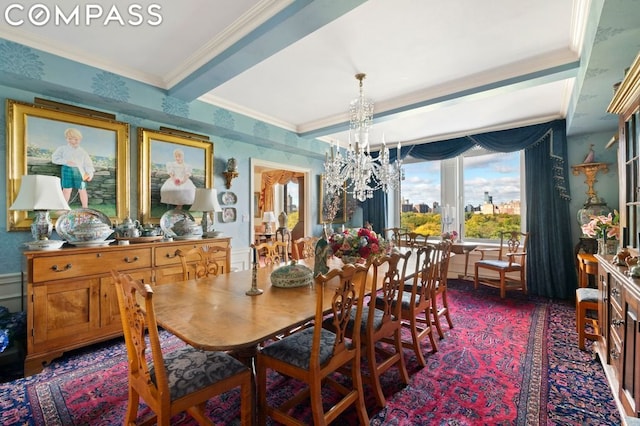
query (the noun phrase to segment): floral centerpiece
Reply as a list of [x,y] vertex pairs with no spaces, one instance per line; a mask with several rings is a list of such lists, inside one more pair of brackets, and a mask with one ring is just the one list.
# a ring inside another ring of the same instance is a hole
[[599,250],[597,251],[601,254],[615,254],[617,243],[616,241],[619,237],[619,215],[617,210],[614,210],[614,214],[610,213],[606,216],[603,215],[591,216],[591,221],[581,226],[583,234],[592,238],[598,239]]
[[457,239],[458,235],[457,231],[453,230],[454,231],[446,231],[441,234],[441,239],[444,240],[450,240],[454,243]]
[[359,262],[365,262],[375,257],[385,255],[390,249],[388,242],[378,236],[374,231],[364,228],[354,229],[346,229],[342,232],[332,234],[329,238],[329,244],[334,256],[342,258],[345,263]]

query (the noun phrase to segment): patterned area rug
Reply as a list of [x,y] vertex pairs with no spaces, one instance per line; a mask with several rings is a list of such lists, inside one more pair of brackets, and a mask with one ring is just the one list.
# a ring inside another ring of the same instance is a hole
[[[575,310],[572,305],[516,295],[502,301],[492,288],[474,290],[469,282],[452,280],[449,295],[454,327],[451,331],[445,326],[446,337],[438,342],[438,352],[432,354],[427,340],[423,346],[428,365],[420,370],[412,350],[404,353],[411,380],[407,387],[402,384],[394,368],[382,376],[388,405],[383,409],[376,408],[372,393],[365,387],[367,405],[372,425],[473,425],[482,424],[511,425],[566,424],[620,424],[620,419],[600,364],[590,354],[576,349]],[[0,424],[67,425],[108,425],[121,423],[126,408],[127,386],[126,354],[121,340],[115,340],[83,350],[75,351],[54,362],[40,374],[0,385]],[[208,409],[216,424],[229,425],[238,424],[238,391],[208,401]],[[269,375],[269,401],[279,401],[300,387],[299,383],[274,373]],[[164,332],[163,345],[166,351],[174,350],[184,343]],[[171,420],[174,425],[192,425],[196,422],[183,413]],[[335,424],[357,424],[355,412],[347,412]],[[299,406],[296,414],[306,421],[310,420],[309,406]],[[139,420],[148,417],[151,412],[143,405],[139,411]],[[335,396],[328,393],[323,398],[329,403]]]

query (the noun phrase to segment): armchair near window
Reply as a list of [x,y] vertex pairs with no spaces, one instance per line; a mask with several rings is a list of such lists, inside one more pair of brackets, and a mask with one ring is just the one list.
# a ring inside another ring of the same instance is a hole
[[[475,273],[474,286],[476,290],[479,284],[499,288],[501,298],[505,298],[506,294],[506,290],[520,290],[527,294],[526,273],[526,255],[529,233],[524,233],[517,231],[506,231],[500,233],[500,244],[499,248],[475,249],[481,253],[481,260],[475,263]],[[485,276],[479,276],[482,270],[488,271],[498,275],[498,279]],[[485,259],[485,255],[490,252],[497,252],[497,259]]]

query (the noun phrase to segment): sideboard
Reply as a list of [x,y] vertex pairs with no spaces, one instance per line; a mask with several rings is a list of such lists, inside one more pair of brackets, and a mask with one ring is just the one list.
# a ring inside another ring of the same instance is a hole
[[612,256],[595,255],[599,262],[598,279],[599,296],[598,301],[598,317],[601,333],[599,340],[595,343],[594,347],[606,372],[610,387],[621,404],[625,414],[632,417],[638,417],[640,411],[640,279],[627,277],[626,273],[627,267],[613,265],[611,261]]
[[27,353],[24,365],[24,375],[28,376],[41,371],[44,366],[67,351],[122,335],[122,328],[117,298],[111,276],[110,270],[125,271],[137,279],[156,285],[182,279],[182,267],[175,250],[183,250],[207,244],[225,248],[219,255],[225,271],[230,271],[230,237],[198,240],[147,243],[88,248],[77,248],[71,247],[48,251],[24,251],[23,271],[26,282],[27,324]]

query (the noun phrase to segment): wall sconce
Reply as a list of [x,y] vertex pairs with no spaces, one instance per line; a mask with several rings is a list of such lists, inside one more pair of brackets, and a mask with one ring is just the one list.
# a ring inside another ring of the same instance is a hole
[[227,167],[226,171],[222,172],[225,178],[225,185],[227,189],[231,189],[231,181],[235,178],[239,176],[237,169],[237,164],[235,158],[229,158],[227,162]]

